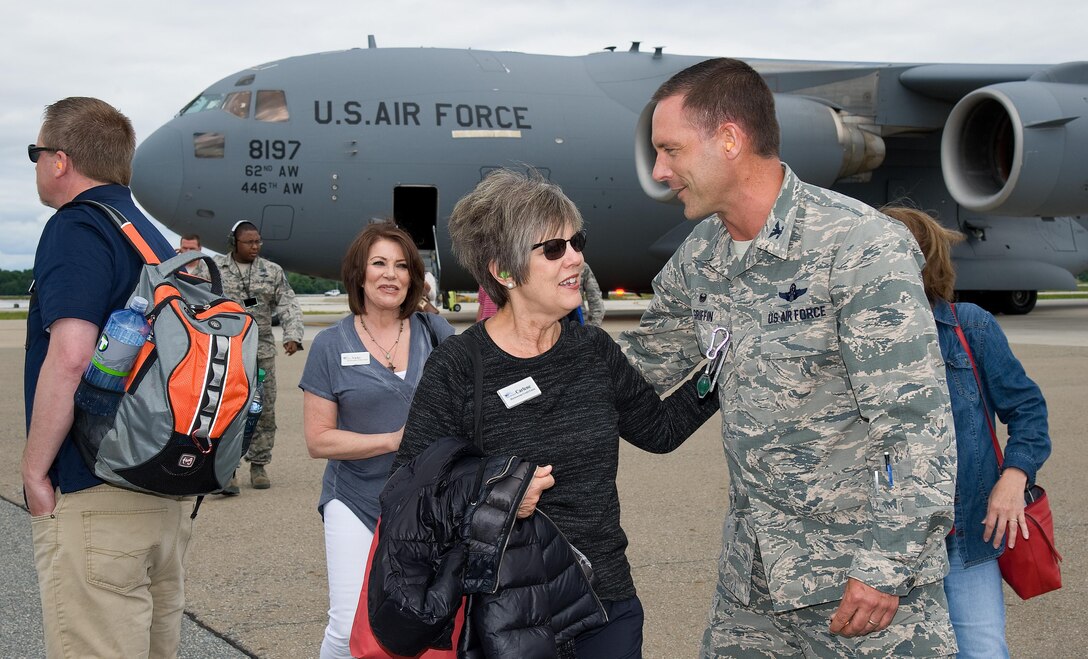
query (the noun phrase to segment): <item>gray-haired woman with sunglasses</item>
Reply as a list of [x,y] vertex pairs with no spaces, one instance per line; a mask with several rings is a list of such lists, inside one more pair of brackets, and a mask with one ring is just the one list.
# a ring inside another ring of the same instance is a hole
[[[692,380],[663,401],[629,364],[614,341],[600,328],[560,320],[581,304],[580,281],[586,236],[578,210],[559,188],[537,174],[500,170],[493,172],[455,206],[449,225],[454,253],[500,307],[496,315],[465,330],[480,347],[483,372],[483,448],[487,454],[513,454],[541,466],[519,510],[519,517],[528,517],[537,505],[591,562],[597,579],[594,587],[609,616],[608,624],[577,639],[577,657],[641,657],[643,615],[625,553],[628,540],[621,526],[616,479],[620,437],[644,450],[663,454],[676,448],[717,410],[716,395],[700,400]],[[462,337],[453,337],[437,348],[428,362],[412,404],[395,467],[412,459],[437,438],[452,436],[472,438],[474,421],[474,374],[469,347]]]

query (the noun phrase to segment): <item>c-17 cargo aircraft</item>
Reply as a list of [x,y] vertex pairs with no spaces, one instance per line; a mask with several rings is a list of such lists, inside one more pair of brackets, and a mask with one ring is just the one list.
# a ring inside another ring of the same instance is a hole
[[[473,290],[477,284],[454,262],[446,222],[455,202],[494,167],[534,167],[562,187],[584,214],[590,237],[586,255],[604,289],[647,290],[652,278],[693,227],[668,188],[651,177],[655,154],[650,138],[652,92],[673,73],[708,58],[642,50],[637,43],[580,57],[452,49],[376,48],[372,36],[369,48],[297,56],[254,67],[212,84],[142,143],[136,154],[132,186],[137,199],[152,215],[179,233],[197,232],[212,249],[225,250],[231,225],[244,218],[261,227],[265,255],[294,271],[337,279],[345,247],[369,220],[392,217],[408,230],[439,272],[443,290]],[[903,64],[816,62],[749,59],[775,92],[784,159],[803,180],[837,190],[875,206],[901,201],[935,212],[943,223],[968,235],[954,253],[960,293],[997,311],[1025,314],[1034,307],[1038,290],[1075,289],[1075,275],[1088,267],[1088,191],[1088,62],[1043,65]]]

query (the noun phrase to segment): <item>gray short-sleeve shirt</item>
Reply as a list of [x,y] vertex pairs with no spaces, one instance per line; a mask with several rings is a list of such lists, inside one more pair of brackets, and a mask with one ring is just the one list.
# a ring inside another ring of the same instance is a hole
[[[303,390],[337,404],[337,425],[339,429],[366,434],[393,432],[403,426],[426,360],[433,348],[431,334],[422,323],[429,323],[439,343],[455,332],[446,320],[435,314],[414,313],[410,318],[411,326],[409,364],[403,380],[373,358],[369,364],[342,365],[360,360],[342,359],[343,355],[367,352],[354,327],[354,316],[350,315],[319,333],[313,341],[299,386]],[[318,510],[333,499],[341,500],[371,531],[375,527],[380,508],[378,497],[389,475],[395,452],[359,460],[329,460],[324,474]]]

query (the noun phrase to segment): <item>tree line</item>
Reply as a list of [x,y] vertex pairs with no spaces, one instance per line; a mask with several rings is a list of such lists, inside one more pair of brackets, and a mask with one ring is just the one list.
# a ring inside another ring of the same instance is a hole
[[25,270],[0,270],[0,295],[7,296],[28,296],[29,287],[33,279],[33,273],[31,269]]
[[[0,270],[0,296],[27,296],[30,285],[33,279],[33,273],[31,269],[25,270]],[[333,289],[343,289],[340,281],[287,272],[289,282],[296,294],[310,294],[321,293]]]

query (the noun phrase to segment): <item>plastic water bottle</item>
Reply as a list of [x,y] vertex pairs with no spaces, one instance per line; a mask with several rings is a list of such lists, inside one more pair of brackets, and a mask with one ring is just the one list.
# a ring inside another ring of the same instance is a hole
[[101,335],[94,354],[75,393],[75,404],[91,415],[108,416],[115,412],[120,403],[126,380],[138,354],[151,329],[144,315],[149,303],[145,298],[137,296],[132,299],[127,307],[111,314]]
[[263,410],[263,384],[266,376],[265,369],[258,369],[258,377],[253,398],[250,404],[244,429],[243,440],[243,445],[246,449],[250,444],[258,422]]

